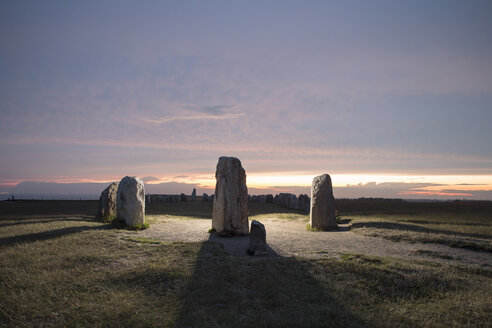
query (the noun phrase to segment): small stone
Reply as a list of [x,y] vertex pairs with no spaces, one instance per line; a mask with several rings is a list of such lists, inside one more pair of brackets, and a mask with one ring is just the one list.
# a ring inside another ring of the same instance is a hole
[[181,193],[180,196],[180,201],[183,202],[187,202],[187,196],[183,193]]
[[266,244],[266,232],[265,228],[263,224],[255,220],[251,221],[251,229],[249,239],[248,254],[258,256],[263,255],[268,255]]
[[203,202],[207,202],[209,201],[209,197],[207,193],[203,193],[201,201],[202,200]]

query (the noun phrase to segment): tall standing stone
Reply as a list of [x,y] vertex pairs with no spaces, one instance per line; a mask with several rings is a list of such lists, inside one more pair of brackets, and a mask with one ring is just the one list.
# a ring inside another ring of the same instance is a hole
[[191,201],[196,201],[196,188],[193,188],[193,190],[191,196]]
[[311,201],[310,224],[312,228],[317,228],[325,230],[336,229],[337,225],[335,213],[335,200],[333,194],[331,178],[327,173],[314,178],[312,183],[311,194]]
[[110,222],[116,217],[116,213],[117,207],[116,209],[117,198],[118,182],[113,182],[102,192],[99,201],[99,205],[98,218],[105,222]]
[[232,157],[220,157],[216,169],[216,184],[215,193],[213,199],[213,205],[212,228],[219,232],[224,231],[239,235],[247,235],[249,232],[248,213],[249,215],[248,198],[248,192],[246,184],[246,174],[239,159]]
[[119,183],[117,194],[117,219],[125,223],[126,225],[131,226],[145,223],[145,194],[143,181],[139,178],[126,176]]

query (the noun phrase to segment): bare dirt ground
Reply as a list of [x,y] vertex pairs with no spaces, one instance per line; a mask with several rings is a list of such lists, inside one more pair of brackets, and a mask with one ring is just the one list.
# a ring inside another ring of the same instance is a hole
[[[411,243],[402,241],[396,242],[381,238],[365,236],[350,231],[349,225],[341,225],[339,231],[323,232],[306,231],[306,223],[300,219],[294,220],[279,219],[273,216],[262,219],[267,232],[267,241],[269,248],[269,256],[297,256],[309,258],[337,257],[345,253],[355,253],[368,255],[415,259],[422,259],[441,262],[469,264],[492,268],[492,253],[451,247],[439,244],[433,244]],[[169,216],[159,216],[154,218],[150,228],[139,232],[135,232],[138,236],[168,242],[182,241],[187,242],[214,241],[222,244],[231,255],[241,257],[247,257],[248,237],[219,237],[215,234],[209,234],[208,231],[211,227],[211,219],[180,219]]]

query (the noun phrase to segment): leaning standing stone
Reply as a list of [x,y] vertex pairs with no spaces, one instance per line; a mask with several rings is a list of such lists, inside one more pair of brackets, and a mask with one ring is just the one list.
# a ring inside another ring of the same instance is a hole
[[140,224],[140,225],[145,223],[145,218],[144,214],[145,210],[145,201],[144,182],[139,178],[126,176],[120,181],[117,193],[117,219],[129,226]]
[[248,253],[255,256],[262,255],[267,255],[266,242],[266,232],[265,228],[263,224],[255,220],[251,221],[251,229],[249,238],[249,242]]
[[117,198],[118,182],[113,182],[102,192],[99,201],[99,207],[98,218],[105,222],[111,222],[116,216],[116,204]]
[[232,157],[220,157],[216,169],[216,186],[213,201],[212,228],[219,232],[227,232],[239,235],[247,235],[249,231],[248,216],[249,212],[248,201],[248,192],[246,184],[246,175],[239,159]]
[[314,178],[312,183],[311,194],[311,202],[310,223],[312,228],[317,228],[325,230],[336,229],[337,225],[335,213],[335,202],[333,194],[331,178],[327,173]]

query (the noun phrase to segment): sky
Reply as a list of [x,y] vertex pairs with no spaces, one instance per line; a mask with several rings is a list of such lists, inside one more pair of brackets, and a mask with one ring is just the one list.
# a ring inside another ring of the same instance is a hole
[[333,179],[335,197],[370,197],[458,199],[492,199],[492,1],[482,1],[54,1],[0,1],[0,193],[59,193],[56,184],[63,184],[63,193],[82,193],[82,184],[92,184],[92,191],[128,175],[143,177],[148,192],[166,192],[196,186],[200,192],[213,192],[215,167],[220,156],[237,156],[246,170],[250,193],[282,192],[308,193],[313,177],[327,172]]

